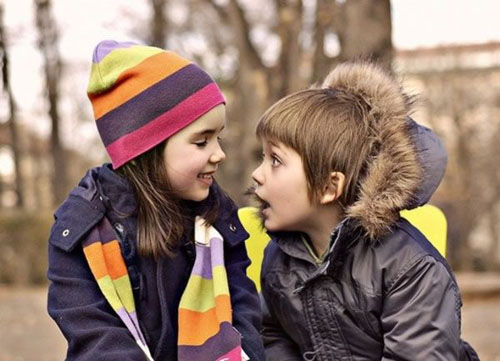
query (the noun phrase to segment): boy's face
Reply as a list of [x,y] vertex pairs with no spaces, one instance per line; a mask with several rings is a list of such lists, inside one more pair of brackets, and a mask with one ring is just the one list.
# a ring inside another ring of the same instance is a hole
[[209,193],[209,188],[213,181],[213,176],[218,168],[218,164],[225,159],[225,155],[220,146],[218,137],[225,126],[225,106],[221,104],[215,107],[192,123],[180,131],[169,138],[164,150],[164,161],[166,168],[168,178],[174,192],[180,199],[198,201],[205,199]]
[[261,212],[265,228],[270,231],[301,231],[306,232],[314,222],[315,208],[308,196],[308,185],[301,157],[296,151],[280,142],[273,142],[263,138],[263,160],[259,167],[252,173],[252,177],[256,184],[255,193],[262,202]]

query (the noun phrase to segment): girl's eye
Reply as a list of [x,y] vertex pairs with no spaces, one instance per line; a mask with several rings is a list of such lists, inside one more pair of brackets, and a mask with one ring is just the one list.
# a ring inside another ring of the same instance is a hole
[[217,136],[217,141],[221,147],[225,145],[225,142],[223,137],[219,136]]
[[199,147],[203,147],[207,145],[208,143],[208,138],[203,139],[205,140],[195,142],[194,144]]

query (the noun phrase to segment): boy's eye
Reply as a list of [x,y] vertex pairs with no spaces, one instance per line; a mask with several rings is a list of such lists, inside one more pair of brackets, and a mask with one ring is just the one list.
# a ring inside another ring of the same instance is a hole
[[274,154],[271,158],[271,166],[274,167],[278,167],[281,163],[280,159],[276,156]]

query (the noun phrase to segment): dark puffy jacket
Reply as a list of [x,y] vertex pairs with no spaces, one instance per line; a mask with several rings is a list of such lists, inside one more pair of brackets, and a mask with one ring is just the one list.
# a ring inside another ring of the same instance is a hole
[[[195,246],[186,239],[182,239],[175,257],[162,259],[157,262],[152,259],[138,257],[136,253],[136,240],[137,222],[136,205],[131,184],[119,177],[108,165],[90,170],[55,214],[56,221],[52,228],[49,243],[49,263],[48,276],[50,283],[48,298],[48,312],[58,325],[68,341],[67,360],[145,360],[144,355],[127,329],[103,297],[90,271],[83,253],[81,242],[89,231],[106,215],[116,231],[131,280],[139,321],[154,360],[177,360],[177,312],[179,301],[188,280],[195,258]],[[218,219],[214,225],[225,239],[225,264],[227,272],[233,311],[233,325],[242,335],[242,347],[252,360],[264,360],[262,341],[258,332],[261,324],[260,305],[254,284],[246,277],[246,269],[250,262],[247,255],[244,242],[248,235],[238,220],[234,203],[220,192],[218,186],[214,184],[209,191],[218,198],[221,205]]]
[[[456,281],[447,263],[421,233],[404,219],[398,219],[395,204],[416,206],[426,203],[442,179],[446,163],[446,154],[440,140],[429,130],[410,121],[410,132],[395,130],[387,133],[398,135],[382,143],[379,158],[388,160],[373,167],[360,184],[362,191],[358,200],[346,210],[346,217],[337,227],[332,236],[330,249],[323,263],[317,265],[301,239],[308,236],[295,232],[279,232],[271,235],[272,239],[265,251],[261,277],[264,312],[262,333],[268,361],[331,360],[409,360],[427,361],[478,360],[476,353],[460,336],[462,303]],[[409,146],[401,148],[401,138],[413,137],[419,157],[415,157],[415,149]],[[421,166],[425,169],[423,181],[407,176]]]
[[462,304],[457,284],[446,262],[422,234],[406,221],[400,219],[389,236],[374,244],[368,241],[347,222],[337,230],[338,236],[327,262],[318,267],[296,234],[274,238],[266,249],[263,267],[262,290],[268,309],[264,313],[263,337],[268,361],[320,360],[478,360],[473,349],[460,339],[460,309]]

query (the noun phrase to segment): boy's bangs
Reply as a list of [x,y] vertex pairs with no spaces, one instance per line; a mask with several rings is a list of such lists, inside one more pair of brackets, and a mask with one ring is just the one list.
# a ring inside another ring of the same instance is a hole
[[293,142],[296,137],[293,127],[290,127],[290,121],[285,118],[281,117],[275,117],[271,116],[263,119],[259,122],[256,133],[258,137],[277,142],[280,142],[290,147],[295,148]]
[[296,107],[296,99],[290,96],[288,96],[277,103],[267,110],[261,118],[257,126],[256,133],[257,137],[283,143],[285,145],[294,149],[299,152],[303,148],[300,141],[300,136],[303,131],[305,116],[299,107]]

